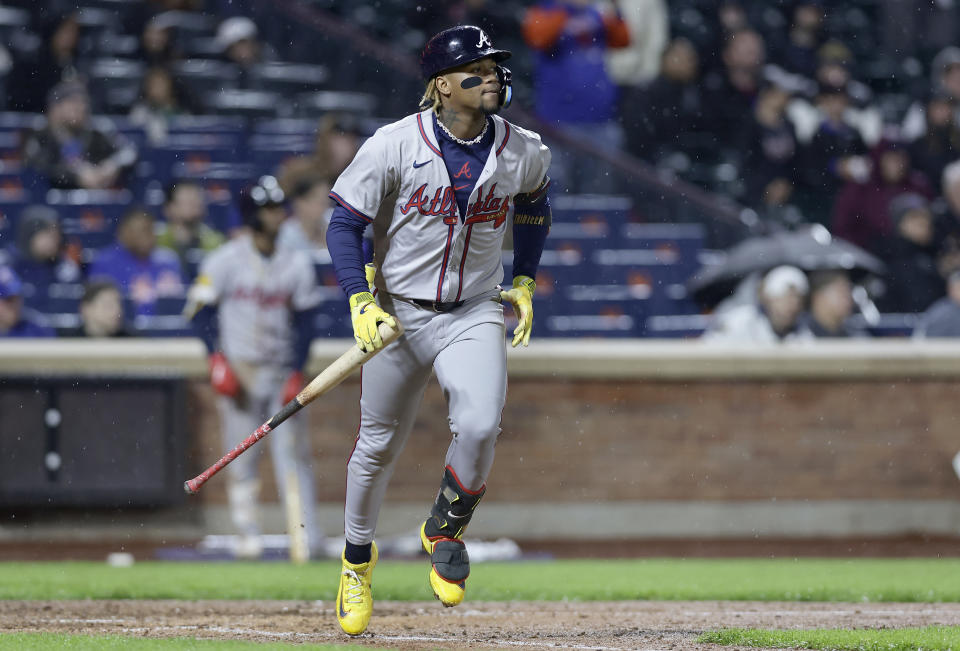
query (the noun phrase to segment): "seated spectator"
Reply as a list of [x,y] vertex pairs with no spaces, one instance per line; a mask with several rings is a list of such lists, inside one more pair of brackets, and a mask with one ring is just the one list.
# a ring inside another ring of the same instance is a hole
[[41,337],[51,337],[56,334],[52,329],[40,323],[38,315],[28,308],[24,308],[22,297],[22,284],[13,270],[8,266],[0,266],[0,337],[20,337],[24,338]]
[[346,168],[353,159],[367,134],[360,119],[350,113],[332,112],[326,114],[319,120],[313,152],[309,155],[292,157],[284,161],[278,169],[277,178],[285,193],[292,192],[297,183],[303,179],[316,177],[337,178]]
[[796,267],[785,265],[774,268],[765,275],[758,289],[756,302],[737,305],[719,314],[704,335],[705,339],[715,341],[749,343],[773,343],[798,338],[798,320],[803,312],[808,289],[808,282],[805,274]]
[[824,9],[820,0],[804,0],[794,5],[791,23],[788,30],[786,42],[776,49],[776,60],[788,71],[808,77],[814,77],[818,63],[817,52],[823,40]]
[[732,149],[736,146],[735,138],[744,117],[751,112],[764,78],[763,69],[766,57],[764,40],[757,32],[749,28],[744,28],[730,34],[723,49],[722,58],[723,66],[721,70],[708,74],[704,80],[704,105],[711,108],[705,114],[708,129],[714,133],[721,148]]
[[943,91],[932,93],[926,104],[924,115],[925,122],[924,133],[909,145],[910,154],[916,168],[922,172],[932,181],[940,180],[947,165],[960,158],[960,126],[954,118],[958,101]]
[[679,149],[678,139],[681,134],[700,130],[703,120],[703,107],[702,94],[699,83],[699,59],[696,50],[690,41],[684,38],[676,38],[669,44],[663,54],[660,73],[648,86],[641,88],[631,88],[625,92],[622,105],[622,122],[625,128],[627,149],[634,155],[655,162],[665,154]]
[[879,255],[884,241],[893,233],[893,224],[888,211],[892,198],[903,193],[916,193],[931,200],[933,194],[930,183],[923,174],[912,168],[909,153],[901,142],[893,140],[883,140],[871,151],[871,178],[864,183],[848,182],[837,197],[834,206],[832,228],[833,234]]
[[326,231],[333,208],[329,195],[331,184],[328,179],[321,177],[302,179],[295,185],[291,194],[292,215],[282,223],[279,230],[277,246],[281,248],[301,250],[311,253],[326,251]]
[[216,44],[222,56],[226,61],[236,64],[240,70],[240,78],[237,83],[239,88],[250,88],[252,80],[249,75],[250,69],[257,64],[276,60],[276,56],[269,44],[260,41],[257,25],[249,18],[241,16],[233,16],[225,20],[219,25],[216,36]]
[[46,205],[33,205],[25,209],[20,216],[17,247],[12,256],[13,267],[24,286],[23,295],[27,306],[42,311],[47,297],[47,288],[54,283],[77,283],[81,277],[81,270],[77,261],[67,256],[65,250],[63,236],[56,211]]
[[796,185],[798,144],[793,125],[785,118],[785,110],[791,95],[786,88],[767,82],[761,89],[755,106],[741,132],[742,141],[739,149],[743,157],[741,169],[745,181],[747,203],[765,215],[770,217],[791,200]]
[[61,188],[103,189],[117,186],[122,180],[122,174],[136,162],[136,149],[116,133],[107,133],[94,129],[90,121],[89,100],[85,86],[78,82],[65,82],[54,87],[48,96],[45,128],[29,135],[24,146],[24,163],[46,177],[52,187]]
[[797,95],[788,108],[788,116],[797,129],[799,139],[804,144],[809,143],[821,122],[821,116],[816,105],[818,92],[822,89],[843,89],[845,97],[844,107],[841,115],[843,122],[856,131],[868,147],[879,141],[883,127],[883,117],[879,109],[873,103],[873,92],[867,85],[853,79],[851,70],[855,63],[853,54],[847,46],[839,41],[829,41],[817,50],[817,66],[815,75],[806,93]]
[[[526,10],[523,23],[524,40],[535,52],[536,67],[534,77],[536,113],[542,120],[575,133],[602,147],[615,150],[622,147],[623,131],[617,119],[618,89],[606,71],[604,56],[608,49],[626,47],[629,43],[629,30],[618,10],[611,11],[592,0],[541,0]],[[604,193],[613,191],[612,176],[593,160],[587,160],[567,150],[555,149],[551,176],[558,187],[573,191]]]
[[123,301],[118,287],[111,280],[95,280],[86,284],[79,308],[80,320],[80,325],[74,328],[59,330],[58,335],[62,337],[83,337],[94,338],[125,337],[130,336],[124,321]]
[[181,92],[168,70],[162,67],[155,67],[148,70],[142,81],[140,97],[131,109],[129,118],[132,123],[143,127],[150,142],[154,144],[166,143],[170,119],[177,116],[190,113],[181,96]]
[[960,337],[960,268],[949,274],[946,283],[946,295],[930,306],[921,316],[912,335],[917,338],[933,338]]
[[907,193],[896,197],[890,202],[889,213],[895,226],[894,232],[883,244],[881,255],[887,266],[885,285],[886,291],[878,302],[878,307],[882,312],[921,313],[944,294],[944,281],[937,268],[937,248],[934,238],[934,221],[928,200],[920,195]]
[[178,22],[178,11],[166,11],[156,14],[145,22],[140,39],[138,57],[150,65],[163,67],[181,58],[181,52],[177,46],[176,33]]
[[79,77],[79,46],[81,31],[79,13],[75,8],[65,11],[51,10],[43,13],[39,30],[39,47],[36,56],[20,58],[12,71],[7,87],[7,109],[12,110],[39,113],[44,110],[48,92],[60,82],[75,80]]
[[802,189],[802,208],[809,221],[824,224],[828,223],[838,193],[844,183],[866,182],[869,178],[870,171],[869,159],[865,157],[867,148],[858,130],[848,121],[849,97],[846,87],[820,86],[815,100],[816,124],[812,135],[801,149],[799,170]]
[[126,298],[131,299],[135,306],[137,315],[152,315],[156,299],[163,297],[182,297],[185,291],[185,285],[177,255],[168,249],[157,247],[153,216],[143,209],[134,208],[122,218],[118,227],[116,244],[100,252],[91,265],[88,276],[93,280],[105,277],[114,280]]
[[854,311],[853,287],[846,270],[822,270],[811,273],[809,277],[810,287],[810,301],[809,312],[801,318],[802,337],[825,338],[868,337],[868,332],[853,327],[849,321]]
[[211,251],[221,245],[225,239],[221,233],[205,223],[208,214],[205,190],[199,183],[189,180],[181,180],[173,183],[167,188],[163,208],[164,222],[160,224],[157,230],[157,245],[171,250],[177,254],[182,270],[195,269],[205,253]]
[[[931,76],[930,85],[931,93],[945,95],[956,102],[960,101],[960,48],[953,46],[948,46],[939,52],[931,63]],[[903,119],[902,126],[902,136],[908,140],[915,140],[925,133],[928,123],[924,101],[917,100],[909,107]],[[960,123],[955,111],[953,121]]]

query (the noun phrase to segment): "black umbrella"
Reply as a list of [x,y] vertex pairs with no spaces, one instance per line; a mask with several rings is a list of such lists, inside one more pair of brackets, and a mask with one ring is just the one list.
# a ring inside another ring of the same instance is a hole
[[702,267],[687,283],[690,294],[699,304],[712,307],[732,293],[741,280],[754,273],[763,273],[779,265],[792,265],[805,271],[828,270],[847,270],[855,282],[867,275],[882,275],[885,271],[884,262],[861,248],[844,240],[833,237],[823,225],[812,225],[793,231],[780,232],[767,236],[749,238],[728,250],[723,261],[719,264]]

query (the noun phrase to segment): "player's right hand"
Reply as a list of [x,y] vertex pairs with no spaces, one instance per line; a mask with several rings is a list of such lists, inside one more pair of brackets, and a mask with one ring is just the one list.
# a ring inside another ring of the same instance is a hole
[[220,394],[225,396],[234,398],[238,397],[241,391],[241,387],[239,381],[231,368],[227,359],[223,353],[218,351],[210,355],[209,360],[209,364],[211,383],[215,391]]
[[349,302],[354,335],[358,345],[363,352],[372,352],[383,347],[383,342],[377,325],[382,322],[395,329],[397,326],[395,317],[382,310],[375,302],[373,296],[370,292],[359,292],[350,296]]

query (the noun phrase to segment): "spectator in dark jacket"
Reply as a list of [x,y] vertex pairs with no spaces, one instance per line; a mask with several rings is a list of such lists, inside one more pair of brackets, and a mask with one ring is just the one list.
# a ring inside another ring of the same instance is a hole
[[23,295],[26,305],[31,308],[44,312],[49,286],[54,283],[77,283],[81,277],[81,270],[78,261],[66,255],[62,232],[56,210],[44,205],[34,205],[26,208],[20,215],[17,246],[12,256],[14,269],[24,286]]
[[916,193],[930,200],[933,196],[931,185],[924,175],[912,168],[909,153],[902,143],[892,140],[883,140],[871,151],[871,178],[864,183],[848,182],[835,200],[832,233],[877,254],[882,250],[883,243],[893,232],[893,223],[888,212],[891,200],[898,195],[906,193]]
[[869,161],[865,156],[867,148],[860,134],[844,117],[850,102],[846,86],[836,86],[820,85],[815,102],[819,123],[811,140],[801,151],[800,177],[803,190],[803,208],[808,220],[828,224],[837,194],[845,182],[863,182],[869,179]]
[[796,161],[798,150],[797,138],[793,126],[785,117],[785,111],[791,93],[782,87],[769,83],[764,85],[759,94],[753,110],[741,133],[742,141],[739,150],[743,157],[742,172],[746,185],[748,203],[758,209],[782,207],[791,199],[796,182]]
[[678,37],[670,43],[663,54],[660,73],[648,86],[631,88],[625,95],[622,106],[622,121],[625,127],[627,147],[630,152],[639,157],[652,161],[659,159],[663,154],[680,149],[683,145],[677,140],[681,134],[699,131],[702,126],[703,114],[702,92],[699,83],[699,59],[696,50],[688,39]]
[[79,79],[78,47],[81,29],[77,10],[65,12],[45,13],[40,25],[41,46],[35,58],[22,59],[15,65],[7,86],[7,107],[12,110],[40,113],[44,110],[48,92],[60,82]]
[[47,126],[27,137],[24,147],[25,164],[47,177],[51,186],[61,188],[103,189],[115,187],[121,182],[123,173],[136,162],[136,150],[119,135],[94,129],[90,120],[88,95],[85,86],[78,82],[65,82],[54,87],[50,92],[47,104]]
[[764,40],[757,31],[747,28],[730,34],[723,50],[723,71],[708,74],[704,81],[704,105],[710,108],[705,114],[708,123],[706,127],[715,134],[719,145],[726,148],[734,148],[736,136],[745,116],[750,114],[763,80],[763,68],[766,57]]
[[957,104],[957,100],[943,91],[933,92],[928,100],[924,114],[925,124],[924,133],[910,144],[909,149],[914,166],[921,171],[933,182],[937,182],[941,179],[945,166],[960,158],[960,127],[954,119]]
[[881,253],[888,269],[885,281],[886,292],[878,301],[878,308],[885,312],[921,313],[944,294],[944,281],[937,268],[937,249],[934,239],[934,221],[927,199],[917,194],[908,193],[896,197],[890,202],[889,213],[895,227],[894,233],[884,242]]

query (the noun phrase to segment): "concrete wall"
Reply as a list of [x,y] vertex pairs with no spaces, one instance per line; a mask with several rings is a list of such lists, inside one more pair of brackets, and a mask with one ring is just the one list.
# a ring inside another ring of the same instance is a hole
[[[892,535],[905,533],[960,534],[960,484],[949,461],[960,448],[960,343],[875,342],[768,348],[724,348],[689,342],[549,342],[511,353],[509,394],[487,496],[470,529],[475,536],[590,538]],[[110,372],[203,375],[203,358],[196,342],[142,342],[128,347],[16,350],[0,345],[0,374]],[[416,528],[436,493],[448,437],[445,404],[437,384],[430,383],[413,434],[397,467],[379,529],[384,535]],[[319,500],[328,533],[335,533],[341,519],[345,466],[357,430],[359,386],[356,376],[308,407]],[[191,382],[187,409],[193,427],[188,462],[197,473],[221,455],[212,390],[200,379]],[[206,530],[226,531],[224,480],[215,477],[196,498]],[[338,341],[315,344],[312,366],[316,372],[350,344]],[[269,463],[262,464],[266,500],[276,495]],[[267,527],[283,528],[280,508],[267,508]]]

